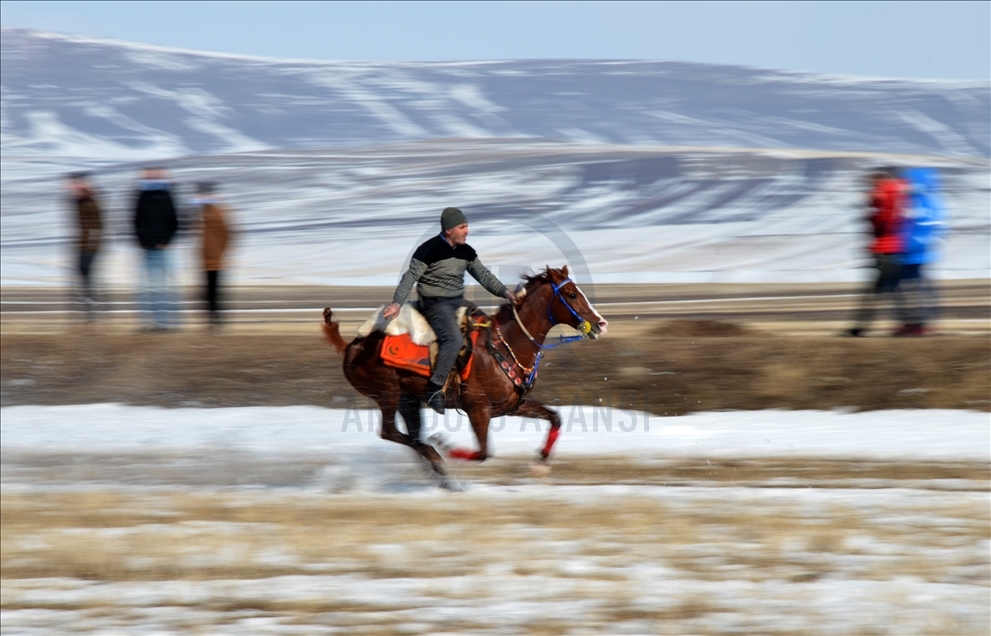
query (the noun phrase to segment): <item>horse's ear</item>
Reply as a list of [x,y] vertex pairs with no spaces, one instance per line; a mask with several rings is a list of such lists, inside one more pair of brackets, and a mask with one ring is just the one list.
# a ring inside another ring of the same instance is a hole
[[566,263],[561,270],[562,274],[566,279],[568,276],[568,267]]

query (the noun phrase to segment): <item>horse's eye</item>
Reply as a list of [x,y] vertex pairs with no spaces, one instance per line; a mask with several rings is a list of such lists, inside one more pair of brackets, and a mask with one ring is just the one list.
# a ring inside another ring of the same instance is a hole
[[577,298],[576,294],[574,293],[570,293],[569,296],[569,298],[573,300]]

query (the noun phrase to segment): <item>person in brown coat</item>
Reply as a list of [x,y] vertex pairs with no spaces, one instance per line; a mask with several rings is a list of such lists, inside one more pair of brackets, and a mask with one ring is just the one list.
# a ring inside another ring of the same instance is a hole
[[96,303],[93,297],[92,267],[100,246],[103,227],[101,210],[87,173],[73,173],[69,179],[68,186],[71,206],[75,212],[77,232],[77,270],[80,275],[81,290],[80,299],[85,304],[87,312],[91,311]]
[[228,219],[229,213],[227,209],[215,195],[215,186],[210,183],[200,183],[197,187],[197,198],[194,203],[199,206],[201,215],[201,232],[203,265],[206,280],[205,297],[209,314],[209,320],[212,325],[220,324],[220,273],[225,267],[225,255],[230,244],[231,230]]

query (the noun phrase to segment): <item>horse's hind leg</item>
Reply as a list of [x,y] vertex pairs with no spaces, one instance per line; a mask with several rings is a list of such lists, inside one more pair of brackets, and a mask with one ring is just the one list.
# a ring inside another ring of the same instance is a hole
[[417,396],[411,393],[403,392],[399,398],[399,412],[405,422],[408,433],[411,443],[415,443],[420,441],[421,429],[421,422],[420,405]]
[[391,393],[380,396],[377,402],[381,410],[382,418],[380,437],[385,440],[394,442],[409,446],[412,444],[409,436],[399,431],[396,426],[395,417],[399,403],[399,398],[394,394]]
[[399,398],[399,411],[405,422],[408,433],[409,445],[430,464],[431,468],[439,475],[447,474],[443,467],[443,460],[434,448],[429,444],[422,442],[420,438],[422,427],[419,397],[413,393],[403,392]]

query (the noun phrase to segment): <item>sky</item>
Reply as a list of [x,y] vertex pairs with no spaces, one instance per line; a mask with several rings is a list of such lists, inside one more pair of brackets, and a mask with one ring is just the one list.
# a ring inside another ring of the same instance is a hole
[[289,58],[394,61],[446,61],[508,59],[637,59],[685,61],[879,77],[989,80],[991,76],[991,2],[380,2],[41,2],[1,1],[0,20],[3,25],[218,52]]

